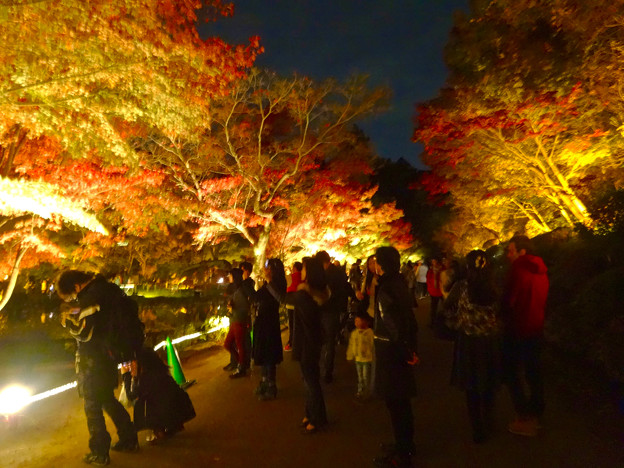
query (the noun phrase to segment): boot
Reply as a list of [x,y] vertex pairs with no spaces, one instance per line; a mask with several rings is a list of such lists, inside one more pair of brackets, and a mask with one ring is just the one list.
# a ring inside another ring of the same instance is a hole
[[269,381],[267,381],[267,384],[263,393],[259,395],[259,399],[264,401],[269,400],[275,399],[277,394],[277,388],[275,382]]
[[268,381],[264,380],[262,380],[259,384],[257,388],[255,389],[254,394],[260,397],[262,395],[265,393],[268,383]]

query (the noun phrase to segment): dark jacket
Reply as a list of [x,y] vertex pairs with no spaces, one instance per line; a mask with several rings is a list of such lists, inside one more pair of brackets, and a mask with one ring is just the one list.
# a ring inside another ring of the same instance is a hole
[[329,299],[322,307],[322,312],[328,314],[334,315],[337,319],[347,311],[349,297],[356,297],[351,286],[348,281],[347,275],[340,267],[330,264],[325,272],[327,282],[331,295]]
[[278,294],[266,284],[256,292],[257,310],[257,314],[253,326],[253,357],[255,365],[273,365],[282,362],[283,358],[280,323]]
[[250,302],[254,302],[255,300],[255,296],[256,292],[255,287],[255,282],[250,276],[242,281],[241,287],[243,291],[243,292],[249,301]]
[[178,385],[170,374],[167,365],[161,361],[155,351],[145,348],[139,357],[138,383],[135,395],[128,395],[132,398],[138,397],[134,407],[134,423],[137,431],[145,429],[160,430],[170,429],[177,430],[184,423],[195,417],[195,410],[187,393]]
[[377,395],[383,398],[408,398],[415,395],[416,389],[413,367],[407,363],[412,357],[413,353],[417,353],[417,338],[418,326],[412,310],[413,304],[412,296],[402,275],[398,274],[384,274],[379,280],[376,296],[375,317],[375,351],[376,355],[374,388]]
[[547,268],[542,259],[536,256],[527,254],[519,257],[512,263],[503,303],[503,317],[506,333],[517,338],[526,338],[537,337],[543,332],[545,308],[549,287],[549,280],[547,274]]
[[293,293],[292,298],[294,305],[292,347],[292,356],[295,361],[299,361],[303,364],[301,365],[319,363],[323,338],[320,307],[327,302],[329,295],[329,291],[322,291],[312,290],[306,283],[302,283],[299,287],[297,292]]
[[245,287],[241,285],[233,291],[229,298],[229,303],[232,309],[231,323],[242,323],[248,325],[251,323],[250,310],[251,304],[249,299],[248,292]]
[[106,395],[117,386],[118,380],[116,364],[108,348],[106,340],[110,330],[110,319],[112,312],[112,299],[117,294],[124,294],[116,285],[109,283],[101,276],[96,276],[77,296],[80,312],[73,317],[74,321],[68,320],[66,326],[77,342],[76,361],[76,368],[78,375],[78,389],[80,394],[86,398],[97,398],[101,395]]

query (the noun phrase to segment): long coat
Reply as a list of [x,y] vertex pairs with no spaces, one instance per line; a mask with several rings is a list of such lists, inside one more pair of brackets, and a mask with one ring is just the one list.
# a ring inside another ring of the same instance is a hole
[[183,424],[195,417],[195,410],[187,393],[178,385],[170,374],[167,365],[160,360],[154,351],[148,349],[143,351],[139,358],[139,374],[138,378],[137,399],[134,408],[134,422],[136,430],[150,429],[154,430],[177,429]]
[[375,313],[375,347],[374,390],[375,394],[382,398],[403,399],[413,397],[416,393],[416,386],[413,366],[408,365],[413,353],[417,353],[417,338],[418,326],[412,309],[413,303],[412,296],[402,275],[397,274],[384,274],[380,279],[376,294]]
[[253,325],[253,357],[255,365],[274,365],[282,362],[283,358],[279,311],[279,302],[271,293],[267,285],[264,285],[256,294],[256,299],[258,308],[256,318]]
[[320,291],[312,290],[306,283],[302,283],[292,297],[295,308],[294,313],[294,320],[292,343],[292,356],[295,361],[299,361],[303,365],[318,365],[320,359],[323,340],[323,331],[321,323],[321,305],[327,302],[329,295],[329,291]]

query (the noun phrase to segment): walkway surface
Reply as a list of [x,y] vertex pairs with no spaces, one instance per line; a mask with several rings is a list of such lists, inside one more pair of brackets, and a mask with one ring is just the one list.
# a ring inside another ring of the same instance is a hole
[[[221,369],[227,362],[226,352],[218,348],[197,352],[183,362],[186,378],[198,380],[188,391],[195,406],[198,417],[187,424],[186,430],[160,446],[149,446],[144,441],[145,433],[141,434],[142,451],[135,454],[111,454],[111,465],[122,468],[197,467],[277,467],[292,468],[325,467],[370,467],[380,442],[391,441],[391,431],[383,402],[374,400],[361,405],[353,400],[356,377],[353,364],[344,360],[345,348],[340,346],[337,357],[336,381],[323,387],[331,425],[326,431],[313,435],[300,435],[298,425],[303,415],[303,388],[298,366],[286,355],[285,361],[278,369],[279,396],[275,401],[261,402],[254,398],[253,391],[259,379],[258,371],[248,378],[231,381]],[[420,339],[421,364],[418,369],[419,396],[414,401],[417,454],[414,460],[417,467],[550,467],[607,468],[624,467],[624,444],[622,419],[615,406],[591,394],[579,397],[570,393],[570,385],[575,376],[563,373],[547,359],[547,410],[539,437],[525,438],[510,434],[504,429],[513,415],[507,391],[500,389],[497,408],[498,432],[486,443],[479,445],[472,444],[462,393],[448,385],[452,354],[452,343],[436,339],[424,325],[429,303],[423,300],[417,314],[421,326]],[[86,466],[80,461],[87,448],[87,431],[80,400],[74,390],[30,406],[13,427],[0,423],[0,467],[67,468]]]

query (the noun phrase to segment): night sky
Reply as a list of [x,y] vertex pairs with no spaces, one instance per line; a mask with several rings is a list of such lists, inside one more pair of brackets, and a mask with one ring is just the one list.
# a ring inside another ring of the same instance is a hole
[[221,19],[216,23],[199,27],[203,36],[216,35],[231,43],[247,43],[249,37],[259,35],[266,52],[256,60],[256,66],[271,69],[285,75],[295,72],[320,80],[330,77],[344,79],[354,73],[369,74],[371,85],[388,85],[393,91],[392,107],[386,114],[358,123],[370,137],[379,155],[394,160],[402,157],[418,168],[424,168],[418,157],[423,148],[410,141],[413,128],[412,120],[415,103],[434,97],[444,82],[447,73],[443,60],[443,51],[452,23],[453,12],[460,9],[468,12],[468,0],[272,0],[235,0],[235,17]]

